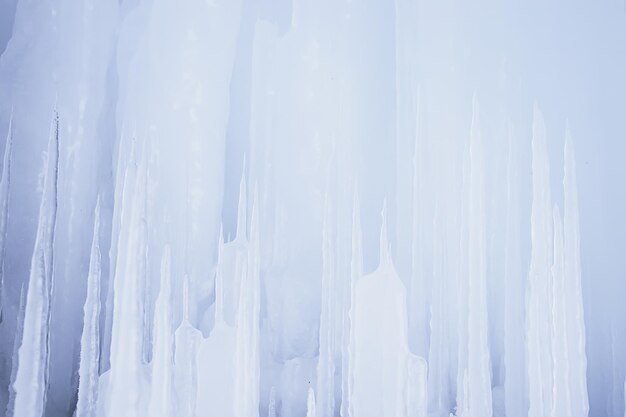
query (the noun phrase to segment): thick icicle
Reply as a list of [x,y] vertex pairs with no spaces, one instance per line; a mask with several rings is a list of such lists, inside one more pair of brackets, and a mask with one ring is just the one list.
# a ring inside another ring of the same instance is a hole
[[12,121],[10,119],[6,141],[0,183],[0,324],[3,320],[3,310],[5,302],[4,297],[4,276],[7,230],[9,206],[9,196],[10,186],[12,143],[13,139],[12,134]]
[[323,248],[323,264],[321,308],[319,334],[319,353],[317,371],[317,391],[316,409],[319,417],[334,416],[335,367],[334,358],[335,344],[334,323],[334,294],[336,293],[334,263],[334,250],[330,223],[332,218],[330,202],[326,196],[322,244]]
[[44,168],[44,186],[41,200],[37,233],[33,253],[27,294],[22,343],[19,349],[19,364],[14,385],[15,393],[15,416],[24,417],[41,417],[44,413],[48,375],[49,345],[49,332],[51,304],[54,282],[54,243],[58,202],[59,138],[59,119],[56,112],[51,128],[47,158]]
[[100,233],[100,200],[98,196],[94,217],[94,228],[91,248],[86,300],[84,304],[83,325],[81,340],[81,346],[79,376],[78,399],[75,415],[77,417],[95,417],[97,412],[100,348],[100,290],[101,268]]
[[380,242],[380,263],[377,270],[359,279],[355,285],[351,315],[352,334],[350,350],[351,358],[350,362],[352,377],[351,385],[350,406],[352,417],[398,417],[406,415],[406,399],[408,347],[407,335],[406,292],[403,284],[395,272],[389,251],[386,222],[386,211],[384,208]]
[[171,249],[167,244],[162,253],[160,288],[155,308],[154,339],[154,352],[151,364],[151,392],[148,412],[151,417],[168,417],[174,415],[172,388],[173,378],[173,345],[171,299]]
[[[221,232],[218,247],[218,257],[215,281],[215,324],[208,338],[202,341],[197,354],[197,390],[196,417],[218,415],[226,417],[235,416],[234,412],[235,390],[233,370],[234,366],[234,355],[236,344],[237,330],[224,322],[224,281],[225,275],[224,256],[234,245],[236,250],[236,242],[223,243],[223,232]],[[245,265],[235,266],[234,271],[246,270]],[[245,229],[239,228],[238,233],[245,233]],[[232,280],[236,277],[231,275],[228,280]]]
[[526,345],[527,343],[529,402],[529,417],[547,417],[551,413],[553,381],[551,339],[552,301],[550,297],[552,255],[552,205],[550,191],[550,175],[543,116],[535,105],[533,123],[532,152],[532,173],[533,195],[531,214],[531,242],[532,246],[529,279]]
[[589,404],[586,379],[587,369],[585,330],[582,292],[581,283],[579,214],[578,205],[578,196],[576,178],[576,166],[574,149],[570,133],[568,128],[566,133],[564,157],[564,249],[564,266],[565,286],[563,295],[566,301],[567,334],[568,357],[570,362],[569,371],[569,376],[572,406],[571,407],[572,417],[586,417],[589,412]]

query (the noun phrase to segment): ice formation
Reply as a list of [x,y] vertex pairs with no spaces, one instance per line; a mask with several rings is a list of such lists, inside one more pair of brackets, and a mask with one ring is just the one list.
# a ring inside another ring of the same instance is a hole
[[[482,7],[456,1],[433,4],[419,0],[372,1],[130,0],[8,0],[0,4],[0,268],[0,414],[10,417],[303,417],[597,417],[625,415],[626,337],[621,280],[601,278],[622,270],[623,202],[607,184],[624,184],[621,164],[626,148],[597,141],[611,114],[592,120],[591,104],[572,104],[545,94],[547,76],[556,85],[561,78],[542,66],[547,45],[525,45],[523,31],[503,28],[518,16],[554,16],[535,5]],[[610,6],[597,6],[621,38],[597,34],[623,48],[626,35]],[[583,75],[570,64],[561,73]],[[626,82],[610,86],[626,94]],[[548,27],[545,36],[560,42]]]

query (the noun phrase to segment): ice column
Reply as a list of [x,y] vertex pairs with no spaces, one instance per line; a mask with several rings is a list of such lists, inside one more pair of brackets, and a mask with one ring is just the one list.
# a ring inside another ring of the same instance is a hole
[[44,169],[44,185],[41,200],[36,238],[33,253],[26,302],[22,343],[18,351],[19,363],[15,380],[13,385],[16,393],[15,400],[15,416],[24,417],[41,417],[44,413],[48,375],[50,308],[54,284],[54,239],[56,225],[59,157],[59,121],[56,111],[51,127],[47,159]]

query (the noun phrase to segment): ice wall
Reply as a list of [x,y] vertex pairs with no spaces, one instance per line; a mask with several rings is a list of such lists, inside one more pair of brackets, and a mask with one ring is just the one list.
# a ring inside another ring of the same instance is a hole
[[609,0],[596,4],[480,3],[411,1],[197,0],[174,2],[166,0],[11,0],[0,3],[0,224],[0,411],[8,416],[407,417],[623,416],[626,345],[623,299],[624,244],[626,199],[622,192],[626,97],[623,10]]

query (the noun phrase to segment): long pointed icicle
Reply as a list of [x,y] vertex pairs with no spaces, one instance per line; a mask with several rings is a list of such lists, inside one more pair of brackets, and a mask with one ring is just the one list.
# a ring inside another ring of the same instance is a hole
[[182,322],[176,331],[174,337],[175,341],[174,372],[174,378],[177,392],[176,401],[177,416],[186,417],[191,417],[195,415],[197,392],[197,357],[198,347],[202,340],[202,336],[201,332],[192,326],[189,319],[190,315],[189,296],[189,278],[185,275],[183,283]]
[[520,230],[520,176],[519,149],[509,130],[507,186],[505,262],[505,327],[504,331],[505,391],[505,412],[508,417],[520,417],[527,416],[526,391],[526,358],[524,346],[524,329],[525,287],[526,278],[522,272],[523,264],[521,259]]
[[564,167],[564,241],[564,253],[565,297],[567,301],[566,310],[568,334],[567,346],[569,347],[568,353],[571,366],[569,376],[571,384],[572,417],[587,417],[589,410],[586,375],[587,369],[585,330],[581,281],[579,220],[578,197],[576,179],[576,166],[574,149],[570,133],[568,128],[566,133]]
[[484,159],[482,141],[479,122],[479,108],[475,97],[474,99],[474,112],[471,129],[470,150],[470,170],[468,248],[469,284],[467,297],[469,306],[467,319],[468,337],[468,378],[469,398],[466,399],[469,407],[469,413],[466,417],[492,417],[492,401],[489,348],[487,331],[488,327],[487,312],[485,218]]
[[351,377],[350,407],[351,417],[399,417],[406,416],[407,363],[409,356],[407,333],[406,292],[404,285],[397,275],[388,251],[389,245],[386,232],[386,213],[383,209],[380,245],[381,260],[378,268],[373,272],[360,278],[355,284],[352,308],[350,313],[351,321],[350,369]]
[[15,337],[13,345],[12,357],[11,384],[9,391],[9,400],[7,404],[6,415],[8,417],[15,417],[15,404],[16,392],[14,383],[17,375],[17,371],[19,368],[19,356],[18,354],[21,340],[23,336],[26,301],[26,293],[24,285],[22,285],[20,291],[20,297],[15,334]]
[[215,281],[215,324],[224,322],[224,276],[223,265],[224,245],[223,224],[220,228],[220,232],[218,246],[218,253],[216,270]]
[[44,170],[44,185],[40,208],[36,239],[32,257],[26,305],[22,343],[19,349],[19,365],[14,386],[16,392],[15,405],[15,416],[24,417],[41,417],[44,412],[48,375],[50,314],[54,276],[54,236],[56,227],[59,160],[59,122],[58,113],[55,113],[50,135],[47,159]]
[[9,203],[9,198],[11,166],[12,146],[13,139],[12,118],[9,124],[5,147],[0,184],[0,272],[0,324],[3,320],[4,296],[5,259]]
[[120,240],[114,278],[114,303],[112,327],[109,390],[107,394],[107,415],[129,416],[139,414],[139,405],[142,394],[142,361],[141,336],[143,332],[143,323],[141,311],[141,288],[140,281],[145,269],[146,228],[145,219],[145,207],[147,164],[145,152],[139,159],[130,163],[126,179],[129,183],[124,189],[120,226]]
[[433,246],[433,282],[431,295],[430,318],[430,332],[428,386],[429,404],[431,411],[439,414],[444,413],[450,409],[450,402],[449,395],[450,391],[448,374],[449,368],[450,347],[447,338],[447,328],[446,323],[450,322],[448,315],[449,292],[446,288],[445,262],[444,245],[445,240],[443,224],[440,219],[439,210],[436,208],[433,229],[434,233]]
[[332,218],[330,203],[327,195],[325,206],[322,246],[323,250],[322,294],[319,333],[319,355],[317,371],[317,413],[322,417],[334,415],[335,367],[334,357],[335,345],[333,296],[336,292],[335,281],[332,235],[330,222]]
[[249,416],[251,417],[258,416],[259,410],[259,386],[260,382],[259,341],[260,290],[259,228],[258,197],[255,189],[248,247],[247,270],[242,280],[239,300],[239,309],[237,323],[237,337],[235,359],[235,381],[236,387],[235,391],[238,396],[235,400],[235,415]]
[[572,416],[569,370],[569,363],[567,341],[567,318],[565,290],[564,261],[563,249],[564,245],[563,236],[563,226],[559,209],[556,205],[553,210],[554,234],[554,259],[552,269],[552,300],[553,306],[552,327],[553,373],[553,386],[552,417],[556,417],[565,415]]
[[244,159],[244,164],[240,181],[239,190],[239,198],[237,216],[237,226],[236,235],[238,239],[246,239],[247,235],[247,188],[245,170],[245,157]]
[[380,235],[380,258],[379,260],[381,268],[387,268],[393,265],[389,243],[388,237],[387,220],[387,204],[386,199],[383,204],[382,215],[382,223]]
[[526,344],[528,361],[527,366],[528,377],[529,417],[546,417],[551,413],[553,381],[550,325],[552,313],[552,301],[549,295],[551,276],[552,254],[552,204],[551,199],[549,162],[546,145],[546,134],[542,114],[535,105],[533,124],[532,153],[532,170],[533,198],[531,212],[531,242],[532,246],[529,279]]
[[87,287],[87,294],[84,307],[83,331],[82,329],[79,375],[78,399],[75,417],[95,417],[97,411],[100,345],[100,291],[101,269],[101,254],[99,241],[100,237],[100,197],[96,204],[93,236],[92,240]]
[[346,358],[341,370],[345,369],[342,374],[342,394],[341,417],[349,417],[354,415],[353,406],[350,399],[354,389],[354,352],[355,348],[354,331],[354,294],[356,281],[361,277],[363,267],[362,238],[360,218],[360,210],[357,192],[355,192],[353,198],[352,224],[351,237],[350,291],[350,300],[349,305],[347,330],[349,335],[347,344],[344,355]]
[[171,309],[171,248],[166,245],[162,254],[160,289],[155,308],[154,343],[155,348],[151,365],[152,369],[151,392],[148,414],[152,417],[167,417],[173,414],[172,388],[173,368],[173,343]]

